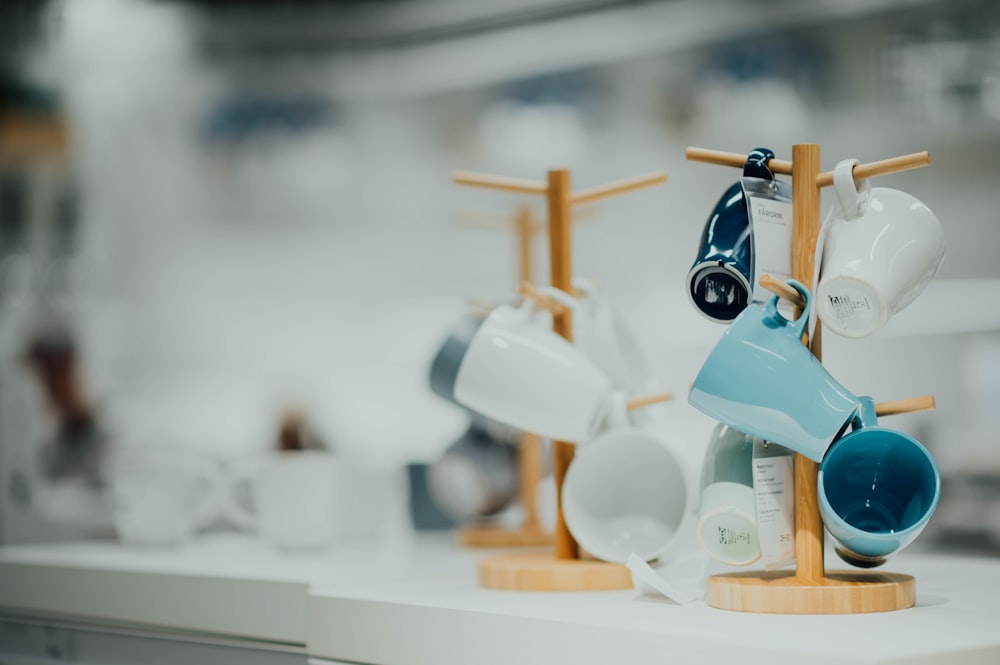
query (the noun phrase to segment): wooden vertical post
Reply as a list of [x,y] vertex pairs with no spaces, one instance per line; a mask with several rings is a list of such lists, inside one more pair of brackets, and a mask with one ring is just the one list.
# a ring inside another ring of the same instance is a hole
[[[797,144],[792,146],[793,251],[792,262],[793,278],[803,283],[812,291],[815,266],[814,257],[820,222],[820,190],[816,183],[820,170],[820,149],[818,144]],[[799,579],[812,581],[822,579],[824,575],[823,527],[819,511],[817,492],[818,463],[796,453],[795,460],[795,531],[796,574]]]
[[533,255],[535,230],[530,209],[526,206],[518,211],[516,220],[519,262],[519,284],[526,282],[534,284]]
[[[572,288],[571,242],[571,216],[570,207],[571,191],[570,174],[568,170],[554,170],[548,172],[548,224],[550,255],[551,285],[567,292]],[[561,502],[561,491],[563,480],[574,455],[575,447],[571,442],[553,441],[553,475],[556,488],[558,509],[555,530],[556,558],[561,559],[575,559],[578,555],[578,546],[565,524]],[[567,340],[572,342],[572,311],[566,309],[553,316],[553,330]]]

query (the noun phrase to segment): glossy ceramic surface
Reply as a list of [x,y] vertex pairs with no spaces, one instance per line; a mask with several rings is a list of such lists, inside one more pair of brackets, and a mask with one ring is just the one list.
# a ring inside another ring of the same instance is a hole
[[862,406],[851,433],[843,437],[832,446],[821,463],[818,476],[818,491],[821,515],[828,531],[838,542],[837,553],[848,563],[864,567],[878,566],[891,554],[911,543],[925,527],[937,506],[940,495],[940,475],[932,457],[920,443],[904,433],[877,426],[873,401],[868,397],[861,397]]
[[764,305],[753,304],[746,308],[721,337],[701,368],[689,394],[689,403],[720,422],[741,431],[787,447],[815,461],[819,461],[834,439],[845,429],[857,410],[858,398],[836,381],[802,343],[801,338],[807,324],[811,299],[809,291],[800,283],[793,280],[788,282],[806,298],[806,307],[797,320],[789,321],[777,311],[777,295]]
[[429,386],[435,394],[452,403],[461,406],[454,398],[454,388],[458,371],[469,345],[482,324],[484,318],[470,314],[463,319],[448,336],[442,344],[432,361],[429,372]]
[[873,188],[864,180],[856,186],[849,172],[854,159],[838,165],[835,171],[835,189],[838,201],[825,222],[825,236],[817,298],[818,314],[826,327],[844,336],[857,338],[872,335],[882,328],[888,319],[911,303],[923,290],[939,270],[945,251],[944,233],[939,220],[927,206],[911,195],[895,189]]
[[607,376],[579,350],[563,338],[533,320],[532,305],[527,302],[517,309],[505,304],[497,307],[483,323],[467,350],[457,376],[454,393],[458,402],[488,417],[521,430],[558,440],[575,442],[588,439],[596,433],[603,422],[611,393],[611,385]]
[[[752,300],[754,264],[752,226],[742,185],[738,181],[727,189],[714,207],[704,227],[697,257],[688,273],[686,291],[689,299],[696,309],[709,319],[716,322],[730,323]],[[758,148],[750,152],[744,166],[743,176],[773,180],[773,175],[766,164],[775,154],[767,148]]]
[[723,323],[731,322],[748,305],[752,291],[751,282],[753,271],[752,240],[750,223],[741,184],[737,182],[728,188],[716,204],[703,230],[698,256],[688,274],[686,291],[691,302],[697,310],[710,320]]

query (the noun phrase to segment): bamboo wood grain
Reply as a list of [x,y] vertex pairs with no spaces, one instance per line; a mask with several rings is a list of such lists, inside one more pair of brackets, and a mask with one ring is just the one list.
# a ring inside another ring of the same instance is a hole
[[[853,176],[855,180],[920,168],[930,165],[930,155],[928,150],[916,153],[900,156],[863,164],[857,164],[853,170]],[[819,173],[816,179],[817,186],[821,188],[831,186],[833,182],[833,171]]]
[[525,516],[524,528],[528,531],[541,531],[537,497],[537,488],[544,475],[545,470],[544,455],[544,444],[539,436],[529,433],[521,433],[518,452],[519,484],[519,497]]
[[794,571],[749,571],[709,577],[706,591],[706,601],[711,607],[753,613],[820,614],[868,613],[898,610],[914,606],[916,585],[912,575],[866,571],[831,571],[822,579],[802,580]]
[[665,392],[657,394],[631,398],[626,401],[626,406],[628,410],[633,410],[645,407],[654,404],[673,400],[673,393],[669,392]]
[[[686,151],[686,158],[691,161],[743,168],[747,158],[747,154],[736,153],[692,147],[688,147]],[[792,175],[793,162],[771,158],[768,162],[768,168],[775,174]]]
[[[814,257],[820,222],[820,191],[815,182],[820,169],[820,150],[818,144],[795,144],[792,149],[793,228],[792,253],[792,276],[812,290],[814,271]],[[824,577],[823,527],[819,512],[817,493],[818,463],[796,453],[794,462],[795,492],[795,533],[796,577],[799,581],[811,583]],[[819,360],[819,349],[813,348],[813,352]],[[801,307],[796,307],[796,316],[801,315]],[[803,341],[808,345],[807,332]]]
[[478,562],[478,585],[488,588],[525,591],[596,591],[632,588],[631,572],[623,565],[591,560],[568,560],[556,557],[551,553],[533,553],[523,552],[496,556],[484,559]]
[[456,537],[459,543],[464,547],[489,549],[502,548],[536,548],[552,546],[553,540],[553,534],[537,527],[526,524],[519,528],[507,528],[491,525],[466,526],[457,530]]
[[530,194],[545,195],[548,191],[545,183],[537,181],[465,171],[455,171],[452,176],[453,182],[460,185],[474,186],[492,189]]
[[581,191],[570,196],[570,205],[576,205],[588,203],[667,182],[667,175],[663,171],[658,171],[632,178],[610,183]]
[[[548,221],[551,285],[568,292],[572,291],[570,198],[571,194],[569,170],[553,170],[548,172]],[[574,455],[575,447],[571,442],[553,441],[553,470],[557,499],[557,512],[555,530],[555,554],[558,559],[576,559],[578,555],[578,546],[565,522],[562,509],[561,494],[562,483]],[[553,331],[572,343],[572,312],[565,308],[562,312],[553,315]]]
[[533,263],[535,234],[538,228],[532,219],[530,208],[522,207],[518,212],[516,220],[516,227],[518,250],[518,274],[520,283],[532,283],[534,278]]
[[923,396],[875,404],[876,415],[881,416],[887,416],[913,412],[918,411],[932,409],[936,407],[936,400],[932,394]]
[[784,282],[775,278],[769,274],[764,274],[759,280],[759,284],[773,293],[790,302],[794,305],[798,312],[805,306],[805,299],[800,292],[791,286]]

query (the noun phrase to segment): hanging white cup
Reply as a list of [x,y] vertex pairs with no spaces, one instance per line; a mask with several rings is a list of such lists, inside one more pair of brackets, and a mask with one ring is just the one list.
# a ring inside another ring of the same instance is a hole
[[531,302],[526,301],[518,307],[499,305],[483,322],[466,351],[455,382],[454,395],[458,402],[488,417],[521,430],[557,440],[575,442],[591,439],[603,426],[613,387],[607,375],[578,348],[540,323]]
[[837,202],[824,223],[824,238],[816,298],[818,314],[826,327],[843,336],[855,338],[870,336],[882,328],[889,318],[909,305],[924,289],[938,271],[945,252],[944,234],[939,220],[927,206],[908,193],[888,188],[873,188],[866,179],[855,184],[853,169],[858,160],[841,161],[834,170],[834,186]]

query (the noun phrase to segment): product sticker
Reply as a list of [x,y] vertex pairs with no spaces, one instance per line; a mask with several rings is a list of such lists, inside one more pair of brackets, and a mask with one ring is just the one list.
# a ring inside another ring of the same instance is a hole
[[756,499],[756,511],[759,544],[766,571],[782,568],[794,562],[795,556],[794,533],[794,451],[755,437],[753,451],[754,488]]
[[[753,302],[766,302],[774,295],[759,284],[760,277],[767,273],[783,282],[792,278],[792,240],[793,220],[791,188],[786,182],[744,176],[741,181],[747,201],[752,233],[752,244],[754,260],[753,291]],[[779,303],[779,309],[785,316],[791,316],[792,305],[782,299]]]

